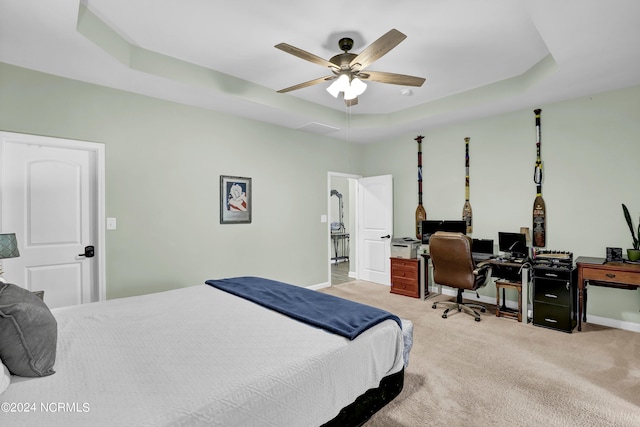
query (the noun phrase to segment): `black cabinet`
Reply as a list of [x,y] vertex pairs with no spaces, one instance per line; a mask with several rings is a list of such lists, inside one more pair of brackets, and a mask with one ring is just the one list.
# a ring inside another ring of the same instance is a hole
[[577,323],[577,269],[545,267],[534,267],[533,272],[533,325],[545,327],[571,333]]

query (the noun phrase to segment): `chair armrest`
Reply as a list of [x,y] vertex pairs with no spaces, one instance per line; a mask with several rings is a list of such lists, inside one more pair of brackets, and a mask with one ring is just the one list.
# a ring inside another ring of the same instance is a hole
[[487,274],[487,270],[491,271],[492,269],[492,265],[490,262],[484,261],[477,264],[475,269],[473,270],[474,275]]
[[475,279],[475,289],[485,286],[489,280],[491,276],[492,270],[492,264],[486,262],[482,262],[477,265],[473,272]]

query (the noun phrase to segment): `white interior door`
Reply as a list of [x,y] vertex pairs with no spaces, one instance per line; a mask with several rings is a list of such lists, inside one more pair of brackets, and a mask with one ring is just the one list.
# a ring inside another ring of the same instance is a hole
[[[3,232],[16,233],[20,257],[3,260],[6,280],[33,291],[45,290],[45,301],[50,308],[80,304],[104,299],[101,270],[103,255],[102,236],[98,226],[102,208],[99,196],[98,164],[102,160],[102,149],[96,151],[97,144],[26,135],[2,133],[2,143],[0,150],[2,169],[2,198],[1,223]],[[85,248],[93,245],[96,257],[92,257]]]
[[393,232],[393,184],[392,175],[385,175],[381,176],[360,178],[358,182],[358,202],[357,206],[358,220],[357,255],[358,259],[357,274],[359,279],[373,282],[390,286],[390,243]]

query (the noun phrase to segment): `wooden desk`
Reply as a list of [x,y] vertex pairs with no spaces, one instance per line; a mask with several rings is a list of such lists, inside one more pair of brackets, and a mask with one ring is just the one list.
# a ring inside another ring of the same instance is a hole
[[636,289],[640,287],[640,265],[618,262],[609,262],[608,264],[604,258],[578,257],[576,263],[578,270],[578,331],[581,331],[582,321],[586,322],[586,311],[587,295],[586,282],[592,285],[602,286],[623,289]]
[[504,280],[516,282],[520,280],[522,273],[522,271],[525,267],[524,262],[517,262],[495,258],[482,261],[476,261],[476,265],[489,264],[492,266],[492,277]]

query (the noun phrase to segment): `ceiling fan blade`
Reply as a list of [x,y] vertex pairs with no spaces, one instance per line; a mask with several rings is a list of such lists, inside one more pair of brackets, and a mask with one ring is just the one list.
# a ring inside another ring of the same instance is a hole
[[372,43],[367,47],[349,63],[354,70],[362,70],[387,53],[405,39],[406,35],[395,29],[393,29],[388,32]]
[[330,80],[335,79],[335,76],[327,76],[319,78],[313,80],[302,83],[283,89],[276,91],[279,93],[284,93],[300,89],[307,87],[325,82]]
[[318,56],[303,50],[290,45],[286,43],[281,43],[274,46],[276,48],[305,60],[315,63],[322,66],[327,67],[334,69],[338,68],[336,65]]
[[418,77],[400,74],[384,72],[372,71],[368,71],[364,73],[358,74],[358,77],[364,80],[368,80],[383,83],[400,85],[407,86],[411,86],[420,87],[425,82],[425,78]]
[[345,98],[345,103],[348,107],[353,106],[358,104],[358,99],[357,97],[349,100],[347,100]]

